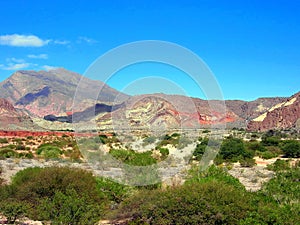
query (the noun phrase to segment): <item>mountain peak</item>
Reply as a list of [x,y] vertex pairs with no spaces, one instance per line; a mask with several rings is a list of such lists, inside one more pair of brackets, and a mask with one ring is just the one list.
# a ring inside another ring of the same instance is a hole
[[[41,117],[51,114],[58,115],[63,115],[70,111],[72,111],[73,99],[76,94],[80,103],[77,110],[82,110],[95,104],[94,93],[98,93],[101,87],[103,87],[101,94],[98,98],[96,102],[109,104],[115,100],[116,96],[125,95],[99,81],[96,81],[86,78],[81,81],[82,76],[80,74],[60,68],[48,71],[43,71],[21,70],[16,72],[6,80],[0,83],[0,97],[10,100],[17,108],[30,112],[31,115]],[[85,90],[76,90],[80,81],[84,82]]]

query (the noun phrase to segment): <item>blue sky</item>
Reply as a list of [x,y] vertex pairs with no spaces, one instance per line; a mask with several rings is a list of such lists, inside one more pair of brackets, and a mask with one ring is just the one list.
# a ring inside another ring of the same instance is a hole
[[[0,80],[4,80],[18,69],[31,69],[38,70],[62,67],[83,74],[91,63],[107,51],[120,45],[139,40],[162,40],[176,43],[190,49],[203,59],[213,72],[222,90],[225,99],[236,99],[253,100],[259,97],[280,96],[289,96],[300,91],[299,79],[300,71],[300,1],[295,0],[283,1],[260,1],[256,0],[248,1],[199,0],[195,1],[115,1],[83,1],[66,1],[4,0],[0,4]],[[173,82],[188,95],[196,97],[203,97],[203,93],[186,75],[175,69],[160,65],[146,64],[123,69],[108,81],[108,84],[117,89],[126,91],[132,94],[147,92],[160,92],[164,90],[165,85],[149,85],[149,80],[142,84],[143,77],[156,76]],[[169,93],[182,93],[175,88],[165,89]],[[145,88],[127,88],[135,82]]]

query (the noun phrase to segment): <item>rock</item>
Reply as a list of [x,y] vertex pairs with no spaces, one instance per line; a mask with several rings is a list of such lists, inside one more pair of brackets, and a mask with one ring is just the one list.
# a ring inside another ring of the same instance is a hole
[[248,124],[247,129],[251,131],[266,131],[272,129],[286,129],[297,128],[298,126],[300,115],[300,92],[291,97],[285,101],[282,102],[271,108],[266,112],[258,117],[254,119]]

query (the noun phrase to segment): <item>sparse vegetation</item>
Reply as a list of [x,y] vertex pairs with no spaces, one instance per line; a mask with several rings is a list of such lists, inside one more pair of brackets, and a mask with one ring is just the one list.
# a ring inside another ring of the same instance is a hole
[[[290,190],[285,194],[280,192],[280,185],[283,181],[279,179],[274,179],[275,185],[266,185],[264,190],[257,193],[247,192],[241,184],[234,178],[229,175],[223,170],[215,167],[211,167],[207,171],[199,173],[195,168],[191,171],[191,175],[187,182],[182,186],[174,187],[163,190],[160,189],[149,191],[142,190],[123,202],[118,210],[113,212],[112,218],[117,220],[130,218],[128,224],[239,224],[243,225],[258,224],[295,224],[300,211],[299,210],[299,201],[293,203],[293,208],[286,202],[278,203],[277,199],[273,195],[278,192],[286,198],[291,199],[291,201],[299,199],[297,188]],[[289,175],[285,173],[284,177],[292,182],[293,178],[291,179]],[[294,181],[293,188],[297,184]],[[296,177],[296,173],[292,176]]]
[[[26,169],[17,173],[10,184],[4,184],[0,179],[0,211],[12,223],[25,216],[39,221],[50,221],[54,224],[94,224],[101,219],[110,219],[116,222],[122,218],[129,224],[236,224],[244,225],[261,224],[294,224],[300,212],[299,194],[299,163],[291,165],[292,159],[278,159],[275,163],[268,165],[268,169],[276,172],[276,176],[263,186],[262,190],[257,192],[247,192],[244,186],[235,178],[228,174],[227,170],[231,169],[235,162],[239,162],[242,167],[251,167],[255,165],[254,155],[264,158],[274,158],[284,154],[284,157],[298,157],[299,141],[295,140],[281,140],[281,136],[276,132],[262,135],[262,141],[254,140],[252,136],[248,134],[249,138],[245,140],[239,137],[230,136],[223,141],[218,155],[215,159],[215,164],[222,164],[218,167],[213,165],[207,170],[201,172],[197,166],[193,166],[184,184],[165,187],[161,183],[145,186],[132,187],[116,183],[106,178],[95,177],[90,173],[83,170],[63,167],[37,168]],[[167,158],[169,154],[168,144],[178,147],[182,138],[180,134],[176,133],[163,137],[154,150],[143,152],[138,152],[131,150],[130,146],[125,150],[118,140],[105,135],[89,138],[82,138],[79,144],[85,146],[97,152],[101,143],[111,148],[109,154],[125,163],[125,179],[131,179],[133,175],[135,184],[151,183],[159,178],[155,167],[156,163]],[[60,137],[38,138],[8,138],[0,145],[0,155],[1,159],[10,158],[58,158],[79,159],[81,155],[74,139],[69,136]],[[217,142],[204,136],[199,138],[198,143],[193,153],[194,159],[200,161],[207,147],[211,150],[221,145]],[[147,145],[155,143],[156,139],[150,136],[144,139],[143,144]],[[142,170],[146,165],[154,166],[148,170]],[[253,177],[252,182],[261,182],[257,177]],[[140,170],[142,176],[136,175],[136,169]]]

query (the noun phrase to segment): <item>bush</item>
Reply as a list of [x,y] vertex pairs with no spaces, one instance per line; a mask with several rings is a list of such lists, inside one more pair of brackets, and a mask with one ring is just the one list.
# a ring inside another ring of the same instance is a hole
[[5,138],[0,138],[0,143],[3,144],[8,143],[8,140]]
[[126,197],[127,198],[132,189],[131,187],[121,184],[115,182],[109,179],[101,177],[97,177],[99,178],[96,178],[97,185],[97,189],[111,201],[115,203],[119,203],[123,201]]
[[19,219],[20,219],[26,215],[26,212],[29,208],[30,207],[26,204],[21,202],[13,201],[1,201],[0,204],[0,211],[7,219],[8,224],[15,224],[16,220]]
[[34,156],[30,151],[29,153],[25,153],[24,157],[28,159],[33,159],[34,157]]
[[165,134],[167,135],[163,136],[161,141],[159,142],[157,147],[161,147],[165,146],[169,144],[174,146],[177,147],[179,143],[180,138],[179,137],[181,136],[174,135],[176,136]]
[[269,151],[264,151],[266,152],[259,153],[259,156],[264,159],[269,159],[274,158],[278,156],[277,154]]
[[266,151],[266,149],[262,144],[261,142],[255,141],[249,141],[251,142],[247,142],[246,145],[246,149],[250,151],[254,151],[252,152],[258,151],[262,152]]
[[102,192],[98,189],[96,180],[91,173],[80,169],[61,167],[50,167],[48,168],[29,168],[19,172],[13,177],[11,185],[7,186],[7,191],[2,193],[1,202],[11,201],[31,206],[29,208],[24,210],[24,215],[36,220],[49,220],[56,224],[93,224],[99,220],[105,208],[108,207],[108,201],[105,193]]
[[278,146],[280,142],[280,138],[276,136],[270,136],[272,137],[267,136],[263,136],[262,139],[262,144],[265,146]]
[[242,139],[234,138],[231,138],[224,140],[221,146],[219,154],[221,155],[223,159],[228,160],[226,161],[234,162],[238,161],[239,158],[244,157],[248,157],[248,153],[250,152],[246,152],[246,151],[243,140]]
[[127,164],[135,166],[145,166],[154,164],[158,161],[152,157],[152,152],[150,151],[139,153],[132,150],[115,149],[111,149],[109,153],[115,158]]
[[251,201],[248,194],[225,183],[216,181],[212,181],[208,183],[196,183],[192,185],[186,185],[165,190],[142,191],[122,204],[120,208],[115,214],[115,218],[119,219],[126,218],[131,218],[129,224],[238,224],[238,221],[246,217],[249,210],[251,210],[251,205],[247,204]]
[[197,144],[195,149],[193,153],[193,157],[194,156],[196,160],[200,161],[205,151],[207,146],[207,142],[205,141],[200,142],[202,143]]
[[[262,190],[263,193],[269,195],[267,196],[272,196],[279,204],[283,205],[287,204],[297,208],[298,207],[300,214],[300,184],[299,186],[300,178],[300,168],[296,168],[294,169],[289,169],[285,171],[280,171],[281,169],[277,172],[275,177],[271,179],[268,183],[266,183]],[[280,162],[276,163],[279,164],[283,164]]]
[[267,169],[277,172],[278,171],[286,170],[290,169],[289,161],[285,160],[277,159],[273,164],[269,164],[267,167]]
[[53,146],[50,144],[43,144],[39,146],[37,150],[37,154],[42,156],[48,159],[59,158],[60,154],[61,156],[63,152],[62,151],[59,147]]
[[189,170],[189,174],[186,180],[185,184],[204,183],[210,182],[213,181],[217,181],[222,182],[235,187],[236,188],[243,190],[245,190],[245,187],[240,183],[238,179],[230,175],[225,168],[215,167],[217,166],[210,166],[207,170],[203,171],[202,172],[198,166],[193,167]]
[[240,159],[239,161],[241,166],[244,167],[252,167],[256,165],[255,159],[251,158],[243,158],[245,159]]
[[194,158],[199,161],[200,161],[202,157],[206,150],[211,151],[216,151],[220,145],[218,141],[213,139],[203,138],[204,139],[199,139],[200,143],[197,144],[195,149],[193,153]]
[[278,146],[267,146],[266,149],[266,151],[272,152],[272,153],[277,155],[278,156],[279,156],[284,153],[282,151]]
[[5,158],[16,158],[18,157],[18,153],[15,151],[9,148],[1,148],[0,151],[0,158],[4,159]]
[[[257,193],[253,192],[247,192],[237,179],[229,175],[223,169],[213,166],[205,171],[199,172],[199,168],[194,167],[190,172],[190,176],[184,186],[172,187],[163,190],[159,189],[151,191],[143,190],[138,192],[123,202],[117,210],[113,212],[112,218],[116,220],[111,222],[118,225],[117,221],[124,219],[129,220],[126,224],[229,224],[237,224],[244,225],[261,224],[265,225],[270,224],[296,224],[300,211],[299,198],[299,174],[284,174],[285,179],[275,183],[261,191]],[[278,194],[284,197],[290,196],[290,205],[279,203],[277,198]],[[292,182],[291,189],[285,184],[285,180]],[[283,189],[280,188],[283,183]]]
[[299,158],[300,156],[300,142],[296,140],[287,140],[282,143],[281,148],[284,153],[286,157]]

